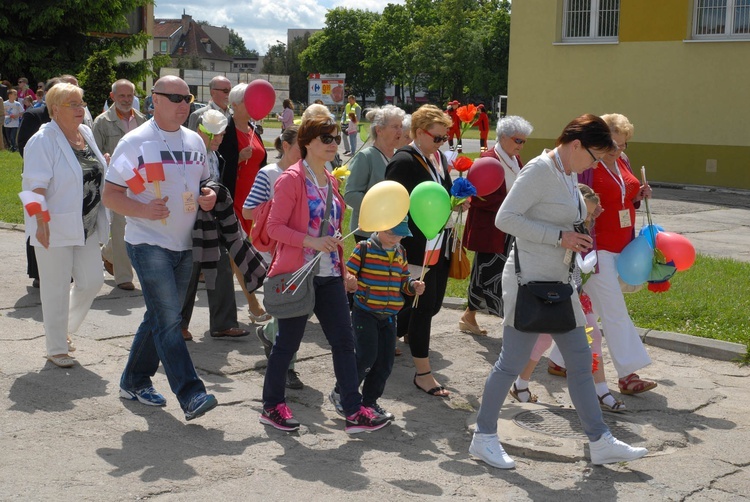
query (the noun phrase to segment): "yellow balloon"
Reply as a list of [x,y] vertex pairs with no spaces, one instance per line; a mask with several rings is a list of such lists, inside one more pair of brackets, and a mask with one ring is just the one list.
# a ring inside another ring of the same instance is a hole
[[361,204],[359,216],[359,227],[361,231],[370,232],[389,230],[397,226],[405,217],[409,210],[409,195],[405,187],[396,181],[386,180],[375,184],[366,192]]

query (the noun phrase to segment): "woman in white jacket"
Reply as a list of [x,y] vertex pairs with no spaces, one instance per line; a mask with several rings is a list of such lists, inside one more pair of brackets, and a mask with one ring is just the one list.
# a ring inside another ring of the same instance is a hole
[[25,149],[23,179],[22,186],[25,191],[32,191],[45,197],[49,215],[49,222],[41,214],[31,217],[26,213],[26,233],[35,249],[40,275],[42,311],[46,337],[47,359],[59,367],[71,367],[76,363],[69,353],[75,350],[69,335],[77,331],[103,283],[103,277],[99,244],[107,242],[109,227],[104,207],[101,203],[101,190],[107,163],[97,147],[91,130],[83,124],[86,103],[82,101],[83,89],[71,84],[57,84],[47,93],[46,102],[52,121],[44,125],[29,141]]

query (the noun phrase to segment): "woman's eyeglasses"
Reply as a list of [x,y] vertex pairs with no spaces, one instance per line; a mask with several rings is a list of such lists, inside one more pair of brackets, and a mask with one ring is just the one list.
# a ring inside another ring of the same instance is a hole
[[184,95],[175,93],[166,93],[158,92],[154,91],[153,94],[155,94],[167,97],[170,102],[178,104],[183,101],[189,104],[194,101],[194,96],[191,94]]
[[60,105],[59,106],[71,108],[75,109],[79,109],[86,108],[87,104],[86,102],[83,102],[79,103],[60,103]]
[[447,135],[443,136],[437,136],[430,133],[427,129],[423,129],[423,130],[426,134],[432,138],[434,143],[443,143],[447,141],[449,139]]
[[525,144],[527,140],[519,138],[511,137],[512,140],[518,145],[523,145]]
[[330,134],[321,134],[319,137],[322,143],[326,145],[328,145],[335,141],[337,145],[340,145],[342,139],[341,135],[338,135],[334,136]]
[[616,144],[617,150],[620,151],[625,151],[628,147],[628,143],[626,142],[622,144]]

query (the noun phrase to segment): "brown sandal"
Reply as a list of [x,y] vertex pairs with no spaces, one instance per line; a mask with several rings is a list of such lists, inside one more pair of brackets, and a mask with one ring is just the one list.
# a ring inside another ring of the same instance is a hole
[[[511,389],[510,389],[509,393],[516,401],[524,403],[525,402],[536,403],[538,400],[538,395],[532,394],[528,388],[518,389],[515,382],[514,382]],[[518,394],[524,394],[524,393],[528,394],[528,400],[521,399]]]
[[548,361],[548,365],[547,372],[552,375],[559,376],[565,378],[567,377],[567,369],[558,365],[552,361]]
[[[608,392],[603,395],[598,397],[600,403],[600,407],[603,411],[607,411],[617,413],[621,413],[627,411],[624,402],[616,399],[612,395]],[[608,396],[613,397],[616,403],[612,406],[610,406],[603,401]]]

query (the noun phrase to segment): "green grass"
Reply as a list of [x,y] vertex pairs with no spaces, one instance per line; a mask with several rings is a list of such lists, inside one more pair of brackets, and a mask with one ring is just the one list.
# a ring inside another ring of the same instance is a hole
[[4,150],[0,152],[0,221],[11,223],[23,223],[23,212],[21,202],[17,194],[21,191],[21,174],[23,162],[19,154]]

